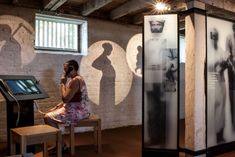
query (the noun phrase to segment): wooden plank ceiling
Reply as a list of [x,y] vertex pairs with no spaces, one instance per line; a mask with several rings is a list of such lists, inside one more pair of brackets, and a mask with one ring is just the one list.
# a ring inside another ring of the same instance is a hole
[[[113,21],[121,23],[133,24],[138,25],[142,25],[143,20],[143,16],[146,15],[156,14],[153,7],[154,0],[0,0],[0,4],[4,4],[36,9],[42,11],[47,11],[61,13],[76,15],[86,17],[92,17],[104,19]],[[230,18],[235,18],[234,14],[235,10],[235,4],[234,0],[197,0],[206,3],[206,8],[208,9],[208,13],[212,13],[212,14]],[[193,0],[165,0],[170,4],[171,8],[171,13],[186,10],[187,7],[185,3]],[[164,1],[162,0],[157,0],[160,1]]]

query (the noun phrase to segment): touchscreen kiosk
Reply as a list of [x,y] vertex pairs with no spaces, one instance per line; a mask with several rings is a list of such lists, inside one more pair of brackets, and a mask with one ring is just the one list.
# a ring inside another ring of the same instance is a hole
[[7,110],[7,129],[8,151],[9,154],[10,150],[10,129],[12,128],[26,126],[34,125],[34,100],[46,98],[48,98],[47,94],[43,89],[34,76],[18,75],[0,75],[0,91],[6,100]]
[[48,96],[41,86],[40,86],[38,82],[35,78],[34,76],[28,76],[10,75],[0,75],[0,79],[2,80],[0,84],[0,87],[3,94],[9,101],[15,101],[16,98],[18,101],[23,100],[33,100],[38,99],[47,98]]

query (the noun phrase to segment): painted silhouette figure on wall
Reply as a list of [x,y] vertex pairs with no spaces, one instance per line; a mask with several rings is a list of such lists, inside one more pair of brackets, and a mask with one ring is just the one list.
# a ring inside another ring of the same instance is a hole
[[[9,25],[5,24],[0,24],[0,42],[4,43],[3,44],[0,48],[0,65],[7,62],[8,64],[8,66],[12,66],[19,67],[21,66],[21,57],[20,55],[21,51],[21,47],[19,43],[13,38],[14,32],[12,35],[12,30]],[[5,66],[3,65],[2,65],[3,67]]]
[[138,46],[137,48],[138,52],[136,57],[137,61],[136,64],[135,72],[142,75],[142,46]]
[[109,43],[103,43],[102,45],[103,49],[103,52],[92,64],[93,67],[102,72],[102,76],[100,82],[99,100],[99,104],[101,105],[104,104],[115,105],[115,79],[116,77],[115,70],[112,65],[111,60],[107,57],[111,55],[113,49],[111,44]]

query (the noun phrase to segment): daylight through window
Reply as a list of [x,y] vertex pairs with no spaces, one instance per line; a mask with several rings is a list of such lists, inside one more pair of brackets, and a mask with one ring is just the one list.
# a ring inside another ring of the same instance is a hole
[[35,29],[35,48],[41,50],[55,50],[60,51],[77,53],[86,54],[87,48],[87,21],[78,19],[64,18],[65,17],[52,16],[40,14],[36,14]]

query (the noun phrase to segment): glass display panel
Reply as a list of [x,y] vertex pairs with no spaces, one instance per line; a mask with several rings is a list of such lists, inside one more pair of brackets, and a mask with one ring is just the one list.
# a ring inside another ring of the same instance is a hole
[[207,17],[207,146],[210,147],[230,142],[235,140],[235,109],[234,105],[235,91],[235,30],[235,25],[233,22],[220,19],[212,17]]
[[177,135],[178,113],[178,75],[178,34],[177,15],[173,14],[169,15],[159,15],[145,16],[144,21],[144,117],[144,147],[147,148],[176,149],[177,149]]

